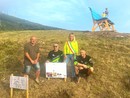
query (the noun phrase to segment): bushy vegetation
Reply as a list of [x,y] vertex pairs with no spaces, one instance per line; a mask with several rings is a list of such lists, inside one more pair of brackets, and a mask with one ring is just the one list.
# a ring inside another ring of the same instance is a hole
[[[130,96],[130,60],[130,35],[116,33],[114,32],[100,32],[90,33],[74,32],[76,36],[76,38],[79,44],[79,49],[84,48],[87,52],[88,55],[92,56],[92,57],[94,61],[94,70],[95,68],[94,74],[93,74],[88,78],[82,78],[80,84],[76,84],[75,82],[71,82],[71,78],[68,78],[66,83],[61,79],[54,79],[48,80],[44,78],[44,69],[42,69],[41,74],[41,82],[38,86],[34,81],[34,71],[30,78],[29,83],[29,92],[30,98],[129,98]],[[0,94],[1,98],[8,98],[9,96],[9,77],[11,73],[13,73],[17,75],[21,75],[22,70],[23,54],[23,47],[24,43],[26,43],[32,35],[37,37],[41,48],[41,66],[43,66],[43,64],[46,59],[48,53],[52,48],[52,44],[56,42],[58,42],[60,46],[60,49],[63,50],[63,47],[64,43],[67,39],[68,35],[71,31],[64,31],[58,30],[56,31],[51,30],[47,31],[22,31],[6,32],[0,33],[1,38],[0,39],[0,73],[0,88],[1,92]],[[25,92],[23,91],[15,90],[14,93],[15,98],[24,98],[25,96]]]

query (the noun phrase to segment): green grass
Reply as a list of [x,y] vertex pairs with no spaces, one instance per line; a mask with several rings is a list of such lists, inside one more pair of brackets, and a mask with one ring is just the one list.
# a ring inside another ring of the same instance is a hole
[[[93,57],[94,63],[94,74],[91,75],[88,79],[82,78],[80,84],[76,84],[76,83],[70,81],[70,78],[68,78],[66,83],[61,79],[56,79],[48,80],[41,76],[41,80],[45,81],[39,85],[36,84],[33,79],[34,79],[34,74],[31,75],[29,82],[29,92],[30,98],[130,98],[130,63],[130,36],[126,37],[114,37],[115,33],[114,32],[110,32],[111,37],[101,32],[97,32],[100,34],[93,33],[89,33],[75,32],[76,38],[79,44],[79,49],[83,48],[88,52],[86,53]],[[1,32],[0,35],[0,70],[0,88],[1,92],[0,94],[1,98],[8,98],[9,96],[9,77],[11,73],[13,73],[17,75],[21,75],[22,70],[23,66],[22,61],[23,63],[23,47],[24,43],[26,43],[32,35],[37,37],[38,39],[38,43],[40,44],[41,48],[41,64],[43,64],[46,59],[47,55],[50,50],[52,50],[52,44],[56,42],[58,42],[60,46],[60,49],[63,50],[64,42],[68,39],[68,34],[72,31],[52,30],[44,31],[21,31],[5,32]],[[25,98],[25,92],[20,90],[15,90],[14,93],[15,98]],[[33,73],[35,72],[30,72]]]

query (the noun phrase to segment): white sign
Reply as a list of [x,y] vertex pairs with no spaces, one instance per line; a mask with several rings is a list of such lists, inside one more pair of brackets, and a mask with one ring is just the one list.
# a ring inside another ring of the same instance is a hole
[[49,78],[66,78],[67,76],[66,63],[46,63],[46,77]]
[[14,76],[10,76],[10,88],[22,89],[26,90],[28,85],[28,78],[26,77]]

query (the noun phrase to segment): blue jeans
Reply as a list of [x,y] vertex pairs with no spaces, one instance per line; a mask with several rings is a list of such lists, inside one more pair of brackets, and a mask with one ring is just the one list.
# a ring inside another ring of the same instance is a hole
[[31,69],[32,66],[35,70],[36,71],[40,71],[40,67],[39,62],[37,64],[31,65],[25,65],[23,72],[26,74],[30,74],[29,73]]
[[71,71],[72,77],[75,77],[75,73],[74,62],[74,55],[72,54],[68,54],[66,55],[67,57],[65,60],[66,64],[70,63],[69,62],[70,60]]

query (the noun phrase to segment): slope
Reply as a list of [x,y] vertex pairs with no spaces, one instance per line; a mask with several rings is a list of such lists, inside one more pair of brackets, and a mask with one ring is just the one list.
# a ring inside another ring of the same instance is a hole
[[36,23],[35,23],[22,19],[12,16],[2,13],[0,13],[0,30],[51,30],[60,29],[58,28],[52,27],[43,25]]
[[[47,80],[44,75],[44,62],[46,59],[48,52],[52,49],[52,45],[54,42],[58,42],[60,46],[60,49],[63,50],[63,46],[65,41],[68,36],[69,31],[55,31],[52,30],[48,31],[30,31],[8,32],[4,32],[0,34],[1,38],[0,39],[1,43],[0,44],[0,53],[1,51],[0,58],[0,89],[1,93],[0,94],[1,98],[9,98],[9,90],[10,92],[9,83],[9,77],[12,72],[15,75],[22,75],[21,73],[23,68],[23,64],[20,62],[23,62],[23,46],[25,42],[29,41],[30,36],[34,35],[34,36],[38,37],[38,41],[41,46],[41,62],[40,60],[41,68],[41,79],[40,77],[41,82],[39,85],[35,83],[34,79],[35,75],[34,74],[34,70],[32,70],[30,74],[29,85],[29,94],[30,98],[130,98],[130,64],[129,60],[130,56],[130,34],[123,34],[112,32],[107,32],[89,33],[75,32],[76,38],[79,44],[79,48],[80,48],[84,47],[89,55],[92,56],[94,62],[94,72],[90,77],[81,79],[80,84],[78,84],[72,81],[68,76],[67,81],[68,82],[65,82],[61,79],[55,79]],[[14,90],[14,98],[25,98],[25,91],[19,90]],[[65,36],[60,36],[63,35]]]

